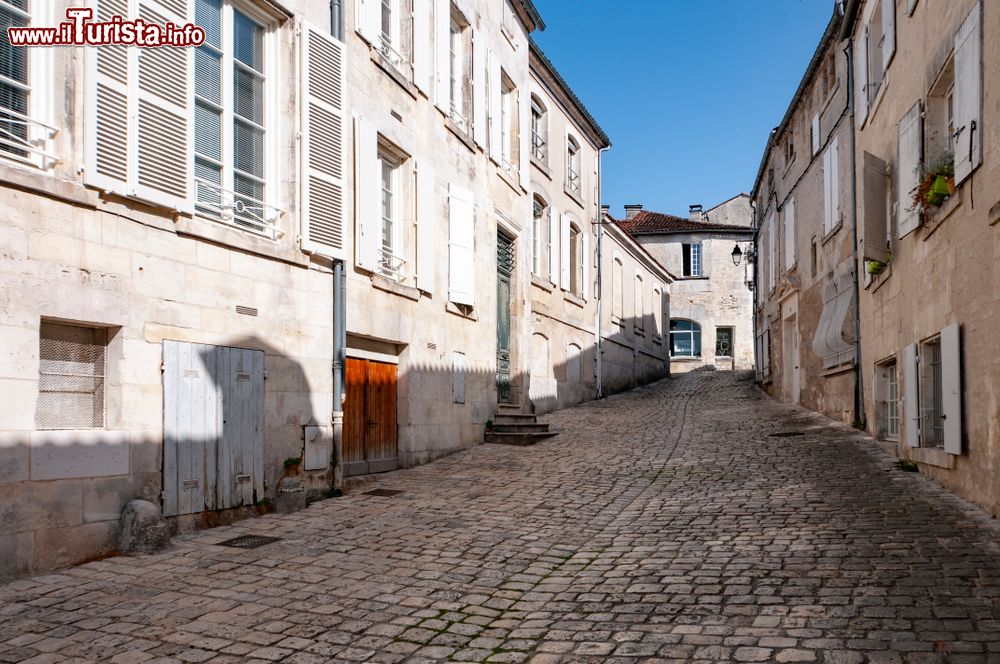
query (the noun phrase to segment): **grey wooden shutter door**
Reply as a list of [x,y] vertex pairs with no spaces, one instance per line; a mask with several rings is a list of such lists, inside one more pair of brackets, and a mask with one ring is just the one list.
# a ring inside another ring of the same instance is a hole
[[918,208],[913,202],[912,197],[919,183],[919,172],[923,142],[922,104],[918,101],[901,120],[898,128],[897,209],[899,233],[900,238],[904,237],[915,230],[920,225],[920,213]]
[[982,161],[982,49],[981,4],[977,2],[956,34],[954,47],[955,70],[954,119],[957,135],[955,142],[955,183],[962,183]]
[[943,398],[944,432],[944,447],[946,452],[957,455],[962,454],[962,400],[960,327],[957,323],[945,328],[941,331],[942,394]]
[[904,441],[908,447],[920,447],[919,430],[919,421],[920,417],[918,387],[918,367],[917,348],[916,344],[910,344],[904,348],[903,359],[903,393]]
[[219,508],[229,508],[252,504],[263,496],[264,368],[264,352],[238,348],[218,347],[216,379],[222,386],[222,402],[223,422],[219,452],[217,487]]
[[863,214],[863,255],[864,259],[886,262],[887,214],[887,199],[888,181],[886,163],[868,152],[864,152],[863,159]]
[[343,43],[304,21],[301,27],[302,71],[301,119],[302,135],[301,147],[302,171],[300,211],[301,248],[305,251],[340,259],[347,259],[343,241],[344,211],[345,114],[344,110],[345,48]]

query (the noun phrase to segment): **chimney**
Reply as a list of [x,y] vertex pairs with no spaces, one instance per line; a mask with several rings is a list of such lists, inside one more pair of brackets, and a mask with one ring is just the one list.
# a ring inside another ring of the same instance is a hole
[[624,206],[626,214],[626,220],[632,219],[642,210],[643,206],[642,204],[627,204]]
[[694,204],[689,206],[690,220],[694,222],[699,222],[703,221],[703,206],[700,204]]
[[610,216],[610,205],[608,204],[602,204],[600,207],[601,213],[601,215],[602,219],[605,215]]

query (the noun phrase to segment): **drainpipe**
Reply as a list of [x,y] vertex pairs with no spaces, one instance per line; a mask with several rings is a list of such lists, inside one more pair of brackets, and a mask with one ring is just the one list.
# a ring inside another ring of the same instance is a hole
[[751,200],[752,221],[751,222],[753,231],[752,238],[752,250],[754,257],[753,267],[750,271],[753,279],[752,302],[751,310],[752,312],[752,329],[754,349],[755,371],[755,380],[762,383],[761,360],[759,356],[763,351],[762,346],[758,354],[757,298],[758,294],[757,289],[759,284],[756,272],[759,262],[759,256],[757,248],[758,233],[757,214],[757,207],[755,201]]
[[342,486],[343,415],[343,405],[345,392],[346,316],[346,284],[343,261],[334,261],[333,268],[333,391],[333,409],[332,418],[334,450],[333,455],[334,480],[332,485],[338,488]]
[[601,200],[602,168],[602,154],[609,148],[603,147],[598,149],[597,198],[596,202],[597,250],[597,275],[596,292],[597,308],[595,326],[595,367],[597,392],[595,396],[599,399],[603,397],[602,335],[601,327],[603,308],[603,261],[602,257],[603,239],[603,217]]
[[863,379],[861,348],[860,305],[860,294],[861,286],[859,276],[857,198],[856,157],[855,92],[853,70],[853,37],[847,40],[844,50],[847,61],[847,88],[850,130],[851,194],[852,267],[854,291],[855,374],[854,413],[854,422],[865,422]]

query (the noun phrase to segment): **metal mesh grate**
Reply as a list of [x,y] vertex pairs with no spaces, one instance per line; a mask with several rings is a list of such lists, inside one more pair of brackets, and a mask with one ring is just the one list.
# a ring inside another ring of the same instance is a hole
[[400,490],[382,489],[375,489],[370,491],[364,492],[363,495],[386,497],[390,497],[398,495],[404,492]]
[[515,247],[513,241],[499,232],[497,246],[497,261],[498,269],[508,275],[513,273],[515,265]]
[[107,333],[106,329],[42,322],[40,332],[39,395],[36,410],[36,426],[41,429],[98,428],[105,425],[105,374]]
[[283,538],[270,536],[254,535],[244,535],[234,538],[219,543],[216,545],[234,548],[249,549],[253,549],[268,544],[279,541]]

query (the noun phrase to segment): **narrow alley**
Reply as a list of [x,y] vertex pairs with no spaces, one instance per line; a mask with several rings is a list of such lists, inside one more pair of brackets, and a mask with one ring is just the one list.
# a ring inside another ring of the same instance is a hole
[[[1000,530],[982,513],[916,473],[903,472],[862,433],[766,397],[745,373],[698,371],[545,417],[561,435],[534,447],[479,446],[424,466],[383,476],[377,483],[290,515],[271,515],[175,538],[168,550],[154,555],[110,558],[0,586],[0,661],[65,662],[103,660],[118,662],[561,661],[1000,662]],[[216,545],[245,533],[282,538],[250,551]],[[363,493],[371,489],[400,491],[388,497]]]

